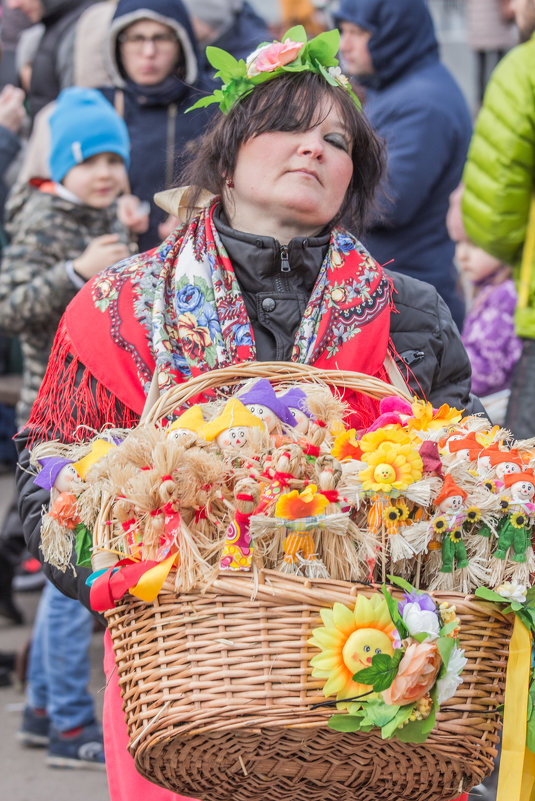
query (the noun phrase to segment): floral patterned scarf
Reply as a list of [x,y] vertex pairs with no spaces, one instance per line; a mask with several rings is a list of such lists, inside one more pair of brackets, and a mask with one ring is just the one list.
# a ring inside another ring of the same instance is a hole
[[[161,391],[200,373],[255,360],[256,354],[252,329],[234,270],[212,220],[217,199],[188,225],[175,230],[157,249],[129,258],[98,275],[83,288],[68,307],[58,334],[51,360],[65,361],[65,351],[69,353],[71,373],[82,365],[95,380],[136,414],[141,412],[156,365]],[[352,370],[386,378],[383,366],[389,341],[391,302],[390,282],[360,242],[339,226],[332,231],[330,244],[296,335],[291,360],[328,369]],[[366,401],[366,418],[375,416],[375,407]],[[364,401],[347,398],[361,412]],[[47,377],[49,386],[55,379],[53,373]]]

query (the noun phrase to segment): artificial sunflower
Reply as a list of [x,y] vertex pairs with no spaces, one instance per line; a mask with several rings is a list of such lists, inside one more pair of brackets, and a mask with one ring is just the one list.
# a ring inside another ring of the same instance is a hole
[[452,542],[457,542],[461,541],[462,537],[462,532],[460,528],[455,528],[449,533],[449,537]]
[[465,517],[466,522],[473,524],[479,521],[481,517],[481,513],[479,509],[475,506],[471,506],[466,510]]
[[335,602],[332,609],[321,609],[320,613],[324,626],[314,629],[309,643],[322,651],[311,659],[313,677],[327,680],[322,690],[326,698],[334,694],[341,700],[351,698],[369,692],[370,687],[353,681],[353,674],[370,666],[374,654],[385,653],[391,656],[394,652],[395,627],[391,619],[385,599],[379,594],[369,597],[358,594],[353,611],[341,603]]
[[500,499],[500,509],[502,512],[506,512],[509,508],[509,500],[507,497],[503,496]]
[[399,518],[400,522],[404,522],[408,519],[410,512],[408,505],[401,499],[399,499],[396,504],[397,510],[398,508]]
[[446,530],[447,526],[447,522],[445,516],[438,516],[433,522],[433,529],[436,534],[442,533]]
[[523,528],[527,525],[528,519],[526,515],[522,512],[516,512],[511,515],[510,520],[511,524],[514,528],[519,529]]
[[488,481],[485,481],[483,486],[490,492],[496,492],[496,485],[495,481],[491,480],[486,480]]
[[363,491],[383,492],[388,494],[394,490],[401,491],[407,489],[409,485],[417,481],[422,477],[423,465],[420,453],[409,444],[400,444],[392,442],[382,441],[375,451],[363,454],[363,460],[369,465],[359,472],[359,478],[362,482]]
[[400,518],[400,514],[401,510],[395,506],[389,504],[384,510],[383,515],[385,520],[389,523],[394,523],[398,522]]

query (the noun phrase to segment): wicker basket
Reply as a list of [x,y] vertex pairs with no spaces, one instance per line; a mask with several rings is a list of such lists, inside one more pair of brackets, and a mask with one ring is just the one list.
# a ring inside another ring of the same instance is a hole
[[[461,622],[461,645],[468,660],[457,695],[441,708],[435,728],[424,745],[406,745],[395,739],[381,740],[379,733],[337,733],[326,726],[332,711],[311,708],[324,700],[321,681],[312,678],[309,660],[315,650],[306,644],[314,628],[322,623],[318,611],[338,600],[352,607],[357,593],[372,594],[371,587],[332,580],[312,580],[261,570],[259,574],[221,574],[209,589],[178,596],[167,584],[155,603],[148,604],[126,597],[107,614],[130,739],[130,749],[139,771],[150,780],[179,793],[209,801],[379,801],[448,801],[476,784],[492,771],[501,720],[495,709],[503,702],[506,663],[513,622],[495,607],[455,593],[435,593],[436,599],[454,603]],[[156,421],[207,387],[230,385],[254,375],[282,381],[303,378],[303,367],[276,364],[240,366],[240,374],[226,369],[189,381],[163,395],[149,414],[149,421]],[[314,377],[339,386],[347,386],[382,396],[392,393],[392,387],[356,374],[314,371]]]

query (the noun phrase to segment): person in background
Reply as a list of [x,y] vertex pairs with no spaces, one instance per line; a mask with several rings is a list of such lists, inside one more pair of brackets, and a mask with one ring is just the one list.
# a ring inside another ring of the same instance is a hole
[[43,33],[32,64],[32,74],[28,99],[29,112],[33,120],[38,111],[57,97],[61,89],[72,85],[74,81],[74,40],[76,23],[81,14],[94,0],[8,0],[9,9],[18,9],[25,13],[32,23],[43,23]]
[[[194,32],[203,54],[207,45],[219,47],[229,52],[237,59],[246,59],[258,41],[271,41],[272,35],[265,21],[251,6],[246,0],[204,0],[200,2],[193,0],[184,0],[184,4],[189,12]],[[200,55],[199,60],[201,70],[210,75],[214,72],[204,55]]]
[[347,70],[363,85],[366,93],[364,107],[373,127],[386,142],[388,154],[387,176],[379,198],[379,211],[371,217],[364,239],[366,245],[382,265],[392,262],[393,269],[432,284],[446,301],[457,325],[461,330],[464,316],[464,303],[454,262],[454,244],[449,237],[445,223],[450,195],[460,181],[472,130],[471,115],[461,90],[448,70],[440,61],[438,45],[426,0],[342,0],[334,18],[341,32],[340,53]]
[[109,29],[108,46],[114,77],[113,87],[101,89],[102,93],[115,107],[125,120],[131,140],[130,187],[134,197],[130,205],[124,204],[126,218],[132,226],[137,225],[140,202],[150,204],[149,224],[145,232],[138,229],[140,249],[152,248],[161,241],[159,226],[165,219],[164,212],[153,203],[153,195],[173,184],[177,172],[188,159],[187,146],[199,136],[211,115],[210,110],[197,115],[183,113],[208,89],[208,82],[200,72],[195,38],[189,16],[182,0],[119,0]]
[[514,371],[505,422],[506,427],[519,439],[533,437],[535,433],[535,208],[533,201],[535,166],[535,19],[535,0],[514,0],[513,7],[517,26],[523,43],[513,48],[499,63],[490,78],[480,112],[477,118],[463,178],[462,216],[467,235],[472,241],[501,262],[512,266],[518,294],[515,316],[515,329],[522,342],[522,352]]
[[472,366],[472,389],[480,398],[493,423],[503,424],[513,371],[521,353],[521,343],[514,330],[514,313],[517,297],[511,269],[500,261],[472,243],[467,236],[462,221],[461,210],[462,184],[451,195],[447,221],[450,237],[456,244],[456,261],[471,288],[471,302],[464,324],[462,339]]
[[477,59],[477,95],[478,103],[482,102],[486,85],[492,70],[509,49],[517,43],[517,34],[514,24],[514,13],[512,7],[512,0],[466,0],[468,38],[469,44]]
[[15,85],[17,81],[18,70],[16,69],[15,56],[16,50],[21,33],[31,25],[32,23],[28,16],[18,9],[12,9],[9,7],[8,0],[1,0],[1,11],[0,39],[1,47],[0,70],[0,87],[10,84]]
[[[19,335],[23,356],[23,386],[17,409],[18,426],[26,422],[43,377],[58,323],[66,306],[88,279],[106,267],[130,255],[130,232],[117,216],[117,198],[126,185],[129,156],[129,140],[125,124],[98,91],[72,87],[61,92],[50,120],[50,172],[53,180],[29,186],[10,197],[7,208],[7,225],[12,239],[4,252],[0,281],[0,326],[5,333]],[[104,758],[101,731],[95,720],[94,701],[87,688],[90,666],[88,649],[93,628],[93,617],[80,603],[64,595],[48,582],[42,594],[34,628],[28,671],[27,702],[18,737],[25,746],[48,746],[47,764],[56,767],[104,767]]]

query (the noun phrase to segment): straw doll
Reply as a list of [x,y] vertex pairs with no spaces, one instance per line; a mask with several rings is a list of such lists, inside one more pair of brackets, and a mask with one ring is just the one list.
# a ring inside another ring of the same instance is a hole
[[289,408],[283,400],[277,396],[270,382],[266,379],[260,379],[249,389],[237,397],[254,416],[258,417],[264,425],[269,434],[281,433],[285,430],[296,428],[297,421]]
[[250,519],[256,508],[260,497],[260,487],[257,482],[250,478],[240,480],[236,484],[236,510],[232,521],[227,528],[226,536],[220,559],[220,570],[225,571],[251,571],[253,562],[253,542],[250,530]]
[[505,491],[508,502],[506,513],[498,525],[498,539],[497,546],[493,554],[491,580],[493,586],[500,584],[505,576],[510,580],[518,583],[529,584],[530,575],[535,568],[535,560],[531,543],[532,528],[535,522],[535,505],[533,501],[535,494],[535,475],[531,470],[511,472],[504,476]]

